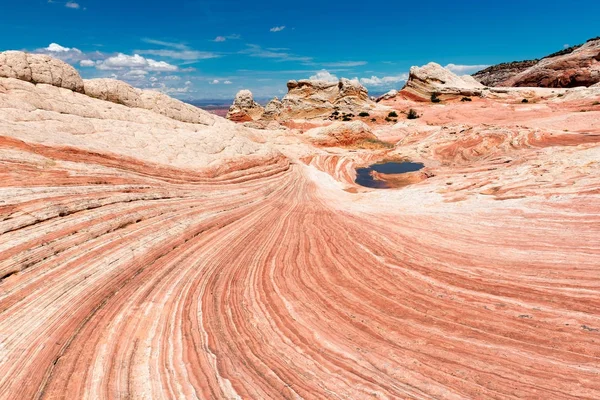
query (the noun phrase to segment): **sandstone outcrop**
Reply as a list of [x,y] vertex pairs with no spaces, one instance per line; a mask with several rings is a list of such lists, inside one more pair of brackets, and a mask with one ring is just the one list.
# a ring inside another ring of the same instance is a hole
[[[255,115],[254,120],[260,119],[284,121],[292,119],[320,119],[328,117],[334,112],[357,115],[363,111],[368,111],[376,107],[375,102],[370,99],[366,88],[357,81],[343,78],[336,82],[317,80],[288,81],[288,92],[281,101],[276,98],[269,102],[265,110],[260,109]],[[248,112],[244,111],[246,107],[237,106],[239,102],[236,98],[227,118],[236,121],[249,121]]]
[[424,101],[429,101],[434,93],[442,98],[450,98],[462,96],[482,96],[484,87],[481,83],[477,82],[473,77],[467,75],[463,76],[458,76],[440,65],[432,62],[422,67],[411,67],[409,77],[404,88],[402,89],[402,93],[411,96],[416,99]]
[[379,102],[383,100],[389,100],[396,97],[398,95],[398,91],[394,89],[380,96],[376,99],[376,102]]
[[141,97],[140,98],[139,90],[124,82],[113,79],[91,79],[84,81],[84,87],[86,95],[97,99],[109,101],[115,103],[124,105],[129,107],[142,108],[144,104]]
[[499,86],[528,87],[569,88],[580,86],[586,86],[588,87],[600,82],[600,39],[592,40],[570,53],[544,59],[535,65],[499,84]]
[[327,146],[331,147],[338,146],[352,146],[367,141],[377,141],[377,137],[372,132],[368,125],[361,121],[354,121],[350,122],[335,122],[329,126],[314,128],[309,130],[304,134],[315,144],[321,146]]
[[7,51],[0,53],[0,77],[7,78],[13,78],[37,84],[46,84],[71,90],[77,92],[84,92],[84,84],[78,72],[70,65],[64,62],[46,55],[25,53],[18,51]]
[[215,123],[215,117],[211,114],[199,108],[170,97],[157,91],[149,90],[140,90],[139,92],[143,108],[179,121],[196,124],[211,125]]
[[496,86],[533,66],[539,62],[539,60],[516,61],[516,62],[503,63],[491,66],[472,75],[476,80],[486,86]]
[[342,113],[351,113],[356,115],[362,111],[366,111],[373,106],[373,102],[369,98],[367,89],[357,81],[343,78],[336,82],[332,82],[313,80],[309,80],[291,81],[287,83],[288,92],[282,100],[282,105],[280,118],[318,118],[328,116],[335,111]]
[[242,90],[237,93],[233,103],[227,115],[227,119],[237,122],[257,121],[264,115],[265,110],[261,105],[254,101],[252,92],[248,90]]
[[[389,143],[383,150],[338,145],[348,138],[372,138],[364,124],[351,123],[301,135],[290,130],[260,132],[215,116],[213,126],[179,121],[153,111],[105,101],[59,87],[0,77],[0,399],[512,399],[579,400],[600,398],[600,173],[600,116],[589,100],[539,99],[528,104],[486,96],[471,102],[448,101],[443,108],[397,96],[389,104],[418,109],[420,119],[371,125],[371,134]],[[378,191],[356,185],[356,167],[386,160],[422,162],[426,167],[411,178],[381,177],[404,188]],[[311,137],[335,139],[335,147],[313,146]],[[596,88],[568,92],[595,92]]]

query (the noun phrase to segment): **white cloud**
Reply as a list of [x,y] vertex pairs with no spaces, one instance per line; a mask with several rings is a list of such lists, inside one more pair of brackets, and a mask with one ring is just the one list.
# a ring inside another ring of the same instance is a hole
[[369,78],[363,78],[359,79],[360,83],[366,86],[373,86],[380,87],[391,86],[400,82],[405,81],[409,78],[407,74],[402,74],[397,76],[388,76],[382,77],[372,76]]
[[310,77],[310,79],[331,82],[337,82],[339,81],[338,77],[330,73],[329,71],[325,70],[320,70],[314,75]]
[[474,73],[489,67],[489,65],[458,65],[450,63],[445,66],[445,68],[456,74],[458,74],[462,75]]
[[72,51],[77,53],[81,53],[82,52],[78,49],[74,48],[70,48],[64,47],[56,43],[52,43],[46,48],[42,50],[44,50],[55,53],[61,53],[70,52]]
[[223,42],[227,40],[224,36],[218,36],[213,40],[216,42]]
[[75,2],[67,2],[65,5],[65,7],[73,9],[80,9],[80,4]]
[[287,27],[285,26],[277,26],[272,28],[271,27],[270,32],[278,32],[282,31]]
[[233,83],[232,81],[227,80],[223,82],[224,84],[229,85]]
[[126,68],[159,72],[170,72],[177,71],[178,67],[163,61],[158,61],[140,56],[138,53],[131,56],[120,53],[119,52],[117,56],[110,57],[102,61],[97,63],[97,69],[102,70],[121,70]]
[[85,60],[81,60],[80,62],[80,66],[83,67],[92,67],[96,65],[96,63],[92,60],[87,59]]
[[210,84],[215,85],[215,84],[219,84],[220,82],[218,79],[214,79],[214,80],[210,82]]

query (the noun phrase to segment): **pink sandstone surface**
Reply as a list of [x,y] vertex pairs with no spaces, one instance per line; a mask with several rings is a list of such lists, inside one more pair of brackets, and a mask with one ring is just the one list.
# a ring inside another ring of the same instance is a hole
[[[0,77],[0,399],[196,398],[201,399],[336,398],[487,399],[600,399],[600,174],[600,96],[595,88],[572,92],[529,92],[529,103],[521,103],[523,92],[494,93],[465,103],[457,99],[431,104],[400,94],[379,104],[401,115],[396,123],[376,117],[377,123],[347,129],[389,144],[371,149],[331,141],[315,147],[313,138],[334,137],[342,129],[324,121],[310,133],[299,120],[294,129],[254,130],[161,97],[155,108],[111,101],[101,85],[98,96],[86,96],[83,84],[67,88],[1,72]],[[356,168],[384,159],[408,159],[425,164],[425,169],[410,176],[378,176],[399,188],[379,191],[355,185]],[[404,119],[410,107],[418,111],[420,119]]]

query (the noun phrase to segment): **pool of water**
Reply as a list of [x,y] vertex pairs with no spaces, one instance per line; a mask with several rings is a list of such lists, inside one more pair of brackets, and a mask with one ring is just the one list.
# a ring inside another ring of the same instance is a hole
[[365,187],[381,189],[385,189],[390,187],[384,181],[376,180],[370,174],[374,171],[383,174],[399,174],[418,171],[425,167],[422,163],[404,162],[384,162],[371,165],[369,167],[356,169],[357,175],[355,183]]

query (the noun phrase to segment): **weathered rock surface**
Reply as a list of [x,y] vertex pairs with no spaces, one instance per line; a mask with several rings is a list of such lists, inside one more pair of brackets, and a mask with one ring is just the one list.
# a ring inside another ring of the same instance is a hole
[[491,66],[472,75],[476,80],[486,86],[496,86],[533,66],[539,62],[539,60],[531,60],[503,63]]
[[247,90],[242,90],[237,93],[233,103],[227,115],[227,119],[237,122],[243,122],[259,120],[263,116],[265,109],[259,104],[255,102],[251,91]]
[[394,89],[380,96],[375,100],[378,102],[379,102],[383,100],[389,100],[396,97],[398,95],[398,91]]
[[483,92],[484,86],[472,77],[467,75],[463,76],[458,76],[440,65],[432,62],[422,67],[411,67],[409,77],[402,91],[404,95],[412,95],[415,99],[419,99],[425,101],[430,101],[432,94],[436,94],[445,98],[463,96],[481,96]]
[[279,118],[283,119],[290,118],[320,118],[328,116],[334,111],[357,114],[362,111],[366,111],[375,104],[369,98],[367,89],[358,82],[353,80],[343,78],[338,82],[330,82],[314,80],[308,80],[292,81],[288,82],[288,93],[282,100],[282,105]]
[[377,137],[372,132],[368,125],[360,121],[354,121],[352,122],[335,122],[329,126],[314,128],[309,130],[304,134],[315,144],[321,146],[352,146],[365,141],[377,141]]
[[70,65],[46,55],[38,54],[32,54],[16,51],[7,51],[0,53],[0,77],[5,78],[13,78],[37,84],[46,84],[67,89],[78,92],[84,92],[84,87],[83,81],[76,70]]
[[[600,399],[600,174],[600,111],[593,110],[590,94],[573,101],[540,98],[528,104],[486,97],[467,102],[447,101],[442,108],[396,96],[385,103],[399,111],[416,107],[420,119],[372,126],[371,132],[379,138],[394,138],[387,149],[329,148],[312,146],[308,136],[288,131],[258,131],[215,117],[213,126],[181,122],[149,110],[107,102],[59,87],[0,77],[0,399],[150,399],[269,399],[273,398],[340,399]],[[423,161],[425,177],[399,190],[371,190],[355,185],[356,167],[385,159]],[[367,128],[354,124],[359,134]]]
[[150,90],[140,90],[139,92],[142,102],[142,107],[146,109],[154,112],[182,122],[207,125],[212,125],[215,121],[215,117],[209,113],[196,107],[178,100],[156,91]]
[[113,79],[91,79],[84,81],[84,89],[87,96],[124,105],[129,107],[142,108],[144,104],[140,95],[139,90],[124,82]]
[[[357,81],[343,78],[336,82],[332,82],[317,80],[288,81],[288,92],[281,101],[276,98],[269,102],[265,110],[261,109],[260,118],[268,121],[272,120],[283,121],[294,119],[322,119],[328,117],[334,112],[356,115],[363,111],[367,111],[376,108],[376,103],[369,98],[367,89]],[[242,107],[236,106],[237,99],[230,111],[229,119],[237,121],[250,121]]]
[[553,57],[543,59],[534,65],[522,72],[498,84],[500,86],[527,87],[572,88],[572,87],[583,86],[589,87],[600,82],[600,39],[595,39],[588,42],[570,53]]

